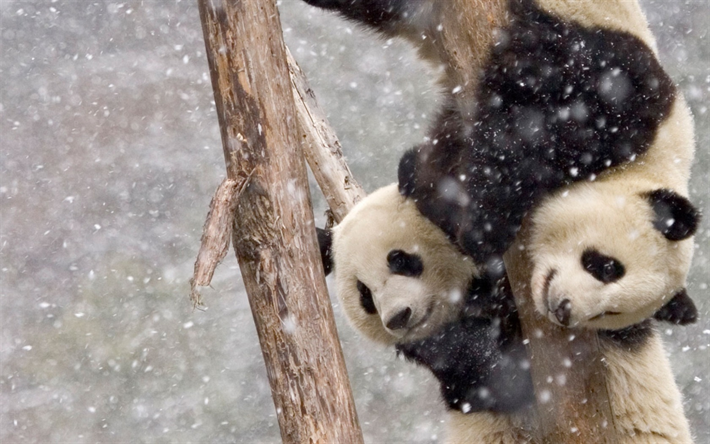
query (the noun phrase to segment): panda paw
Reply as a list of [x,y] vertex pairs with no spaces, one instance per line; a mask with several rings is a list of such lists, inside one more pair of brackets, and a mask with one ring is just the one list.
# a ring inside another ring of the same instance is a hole
[[686,289],[684,289],[675,294],[673,298],[654,314],[654,318],[657,320],[667,322],[678,325],[685,325],[697,322],[698,314],[697,308],[692,300],[688,295]]

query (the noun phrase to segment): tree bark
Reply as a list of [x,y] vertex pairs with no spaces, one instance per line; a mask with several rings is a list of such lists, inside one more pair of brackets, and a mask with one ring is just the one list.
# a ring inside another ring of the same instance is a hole
[[274,0],[198,0],[229,179],[247,178],[248,182],[237,203],[233,241],[252,310],[270,382],[283,443],[361,443],[362,439],[330,305],[317,246],[305,166],[297,133],[297,117],[289,77],[278,12]]
[[526,245],[531,233],[525,223],[515,242],[504,256],[507,271],[518,309],[531,360],[531,370],[537,402],[536,418],[532,418],[533,432],[541,443],[581,443],[614,443],[615,430],[606,384],[606,371],[599,348],[599,339],[596,331],[558,327],[535,310],[530,291],[530,284],[533,264]]

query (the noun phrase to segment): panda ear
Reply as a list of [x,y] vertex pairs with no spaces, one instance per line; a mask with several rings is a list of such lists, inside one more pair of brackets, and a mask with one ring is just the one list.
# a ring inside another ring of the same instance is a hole
[[406,197],[410,196],[414,193],[415,189],[416,163],[417,151],[416,148],[406,151],[400,160],[398,170],[398,186],[400,194]]
[[679,325],[685,325],[697,322],[698,312],[694,303],[687,293],[686,289],[683,289],[675,294],[673,298],[654,314],[654,318],[660,321],[664,321]]
[[331,272],[333,267],[332,252],[332,231],[329,229],[321,229],[316,227],[318,242],[325,275],[327,276]]
[[654,227],[658,230],[668,239],[672,241],[678,241],[686,239],[692,236],[695,232],[700,220],[700,212],[692,205],[688,199],[669,189],[658,189],[645,194],[648,199],[655,214]]

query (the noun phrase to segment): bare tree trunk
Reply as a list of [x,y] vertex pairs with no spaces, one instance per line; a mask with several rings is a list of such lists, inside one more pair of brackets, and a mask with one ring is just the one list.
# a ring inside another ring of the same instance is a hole
[[233,241],[252,310],[270,382],[283,443],[361,443],[362,439],[334,322],[317,247],[305,167],[297,134],[297,117],[292,93],[278,12],[274,0],[198,0],[229,179],[247,179],[247,184],[237,202]]
[[601,359],[597,332],[592,330],[576,330],[559,327],[543,317],[535,310],[530,291],[530,284],[533,264],[526,247],[531,232],[525,223],[515,242],[504,256],[506,267],[518,308],[524,335],[528,341],[528,350],[531,356],[531,370],[537,402],[536,415],[533,422],[538,443],[614,443],[615,429],[606,383],[606,370]]

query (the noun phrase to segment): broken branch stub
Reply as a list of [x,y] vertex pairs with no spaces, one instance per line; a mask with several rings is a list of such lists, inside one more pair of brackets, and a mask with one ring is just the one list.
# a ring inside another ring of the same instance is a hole
[[190,281],[191,288],[190,297],[193,307],[203,306],[198,287],[209,286],[217,266],[224,258],[228,251],[231,238],[235,211],[239,196],[248,182],[250,175],[235,179],[225,178],[216,190],[210,203],[209,211],[203,227],[200,248],[194,266],[193,276]]
[[[345,160],[339,140],[329,123],[302,71],[287,48],[287,59],[305,157],[330,208],[329,215],[335,223],[339,223],[358,201],[365,197],[365,192],[354,178]],[[225,256],[228,250],[234,219],[234,213],[239,196],[248,182],[251,175],[234,178],[226,178],[214,193],[203,229],[201,244],[195,264],[191,283],[190,299],[194,307],[203,306],[199,287],[209,286],[216,268]],[[237,132],[236,137],[240,142],[245,140],[241,134]],[[230,163],[234,160],[234,156],[230,155]]]

